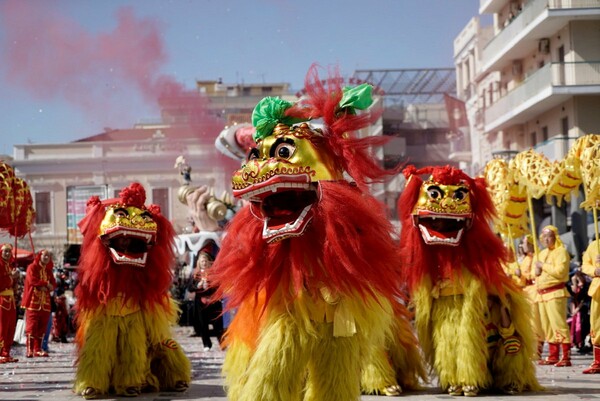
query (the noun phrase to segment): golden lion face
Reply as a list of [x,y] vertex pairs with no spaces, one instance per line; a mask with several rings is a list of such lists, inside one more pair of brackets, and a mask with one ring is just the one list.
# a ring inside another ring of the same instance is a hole
[[149,212],[133,206],[129,206],[118,204],[107,207],[105,215],[99,228],[98,236],[105,246],[109,248],[111,257],[116,264],[123,264],[144,267],[146,263],[148,249],[156,242],[157,228],[157,224],[153,219]]
[[308,124],[304,123],[297,126],[290,127],[283,124],[278,124],[271,135],[260,141],[257,147],[251,150],[244,166],[233,175],[233,191],[234,195],[248,200],[261,209],[264,219],[263,239],[271,242],[294,236],[302,235],[313,215],[312,207],[317,201],[317,182],[323,180],[343,180],[342,171],[337,167],[332,157],[322,146],[322,137],[319,131],[311,129]]
[[458,246],[465,229],[469,227],[472,217],[472,211],[470,199],[470,193],[468,185],[445,185],[429,180],[422,183],[418,200],[412,211],[414,224],[419,228],[423,239],[427,244]]

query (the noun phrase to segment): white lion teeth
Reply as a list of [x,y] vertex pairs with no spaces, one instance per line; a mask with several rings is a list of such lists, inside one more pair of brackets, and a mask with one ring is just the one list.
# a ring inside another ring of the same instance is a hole
[[452,238],[441,238],[437,236],[430,234],[427,228],[419,223],[419,228],[421,232],[425,237],[426,242],[431,243],[443,243],[451,245],[457,245],[461,239],[462,235],[464,229],[462,228],[458,231],[456,236]]
[[128,257],[124,255],[119,254],[115,249],[111,248],[109,248],[110,251],[113,256],[113,259],[115,263],[120,264],[132,264],[141,266],[145,266],[147,258],[147,252],[145,253],[141,256],[137,258],[133,259]]
[[275,236],[279,236],[287,233],[294,232],[298,229],[303,222],[306,216],[312,207],[312,203],[311,205],[306,206],[296,220],[292,223],[287,223],[282,227],[278,229],[270,229],[268,226],[269,217],[264,220],[263,230],[262,234],[264,238],[270,238]]
[[311,190],[311,186],[310,183],[292,182],[285,182],[281,183],[277,183],[266,186],[249,192],[243,195],[244,197],[249,198],[257,197],[259,195],[268,192],[276,193],[280,188],[290,188],[306,190]]

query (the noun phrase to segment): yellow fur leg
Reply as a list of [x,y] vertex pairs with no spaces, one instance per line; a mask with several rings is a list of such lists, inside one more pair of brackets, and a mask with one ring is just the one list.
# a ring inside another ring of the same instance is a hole
[[241,341],[235,339],[231,341],[226,353],[222,370],[224,377],[224,382],[227,394],[229,400],[239,400],[243,388],[247,380],[247,369],[252,355],[252,351],[248,345]]
[[304,401],[351,401],[358,400],[360,396],[360,353],[361,341],[357,335],[349,337],[331,337],[331,324],[321,324],[318,328],[320,338],[315,341],[313,354],[308,365],[309,371]]
[[417,339],[409,320],[401,316],[395,316],[393,321],[391,337],[386,340],[386,347],[393,368],[396,373],[396,379],[399,385],[404,389],[416,390],[421,388],[420,381],[427,382],[427,374],[423,362],[423,357],[419,348]]
[[[124,317],[101,315],[90,316],[87,322],[83,347],[80,349],[74,389],[80,395],[86,388],[91,387],[97,390],[99,394],[106,394],[111,386],[122,388],[142,385],[146,363],[146,345],[141,318],[138,312]],[[122,375],[117,378],[114,373],[117,368],[124,365],[128,368],[121,368]],[[140,327],[142,330],[134,330],[130,333],[131,327]],[[126,337],[122,336],[124,332],[129,333]],[[140,344],[139,347],[132,344]],[[113,383],[109,380],[113,378]]]
[[108,317],[117,320],[119,324],[119,333],[116,339],[118,356],[118,359],[113,367],[112,376],[112,381],[116,394],[120,395],[124,395],[128,393],[128,387],[140,388],[144,382],[146,367],[148,363],[146,335],[139,313],[135,313],[124,317]]
[[531,306],[529,302],[522,293],[509,293],[506,301],[513,324],[515,328],[515,333],[521,341],[521,348],[517,353],[507,354],[501,343],[497,348],[494,357],[492,366],[494,381],[494,386],[499,389],[512,388],[517,392],[530,391],[540,391],[542,389],[536,377],[535,366],[534,361],[536,357],[537,340],[530,324]]
[[238,399],[230,398],[231,401],[279,401],[283,400],[290,401],[299,401],[301,397],[301,391],[304,384],[305,370],[308,356],[312,354],[311,350],[306,348],[311,338],[304,332],[299,330],[294,321],[287,315],[278,315],[270,316],[264,327],[255,352],[250,360],[248,367],[248,379],[239,395]]
[[191,364],[188,358],[186,357],[178,343],[171,339],[165,339],[164,341],[153,346],[150,352],[151,373],[158,381],[160,390],[165,391],[170,391],[177,390],[180,383],[190,384],[191,380]]
[[479,282],[472,280],[465,285],[465,291],[464,295],[448,296],[443,296],[434,301],[432,314],[429,318],[433,323],[434,366],[439,378],[440,384],[444,390],[452,385],[475,386],[479,388],[488,388],[492,381],[491,374],[487,368],[488,352],[484,329],[481,320],[487,309],[487,295]]
[[378,394],[379,392],[387,387],[398,385],[395,372],[391,365],[383,345],[379,346],[371,344],[372,349],[369,354],[369,358],[362,364],[361,383],[361,390],[363,394]]

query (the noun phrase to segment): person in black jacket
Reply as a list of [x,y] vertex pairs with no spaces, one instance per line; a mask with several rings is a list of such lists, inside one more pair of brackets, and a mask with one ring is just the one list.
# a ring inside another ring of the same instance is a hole
[[[212,347],[211,335],[217,338],[220,344],[224,329],[223,328],[222,306],[221,301],[210,302],[210,297],[214,294],[214,289],[210,288],[208,284],[207,277],[208,270],[214,261],[217,247],[215,243],[211,241],[201,249],[198,255],[195,268],[192,273],[192,278],[190,291],[195,291],[193,324],[195,333],[194,336],[201,336],[203,341],[204,351],[209,351]],[[211,332],[209,325],[213,325]]]

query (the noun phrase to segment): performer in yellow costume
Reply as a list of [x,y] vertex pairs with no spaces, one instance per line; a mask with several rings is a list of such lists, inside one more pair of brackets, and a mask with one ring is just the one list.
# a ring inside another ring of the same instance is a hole
[[[569,272],[570,256],[561,241],[556,226],[548,225],[543,228],[540,237],[540,241],[546,248],[541,251],[538,260],[534,261],[535,271],[535,280],[537,292],[536,299],[540,316],[541,324],[545,339],[549,344],[549,355],[544,359],[540,360],[540,365],[553,365],[559,367],[571,366],[570,354],[571,348],[570,332],[567,322],[567,302],[570,295],[566,287],[566,283],[569,279]],[[562,356],[559,360],[559,354],[562,349]]]
[[171,327],[177,320],[178,308],[169,295],[172,279],[172,265],[174,261],[174,229],[166,218],[161,215],[159,207],[154,205],[145,206],[145,190],[140,184],[134,183],[121,191],[120,198],[103,201],[94,196],[88,201],[86,217],[80,222],[83,238],[79,268],[79,282],[75,290],[78,328],[76,339],[78,350],[77,367],[74,390],[87,399],[102,397],[112,391],[120,396],[134,397],[145,391],[186,391],[191,380],[191,365],[176,341],[172,340]]
[[591,308],[590,317],[591,329],[590,333],[593,347],[593,354],[594,358],[592,364],[582,372],[588,374],[596,374],[600,373],[600,291],[598,290],[600,287],[600,240],[595,240],[589,244],[584,254],[582,260],[582,272],[592,278],[592,281],[588,293],[591,298]]
[[[363,387],[378,390],[395,383],[396,373],[404,378],[398,384],[417,383],[422,370],[415,338],[406,315],[394,313],[396,298],[401,297],[397,250],[393,237],[393,228],[387,219],[383,207],[368,191],[366,183],[385,174],[366,150],[380,140],[372,137],[359,138],[355,131],[369,125],[377,116],[368,112],[357,114],[371,105],[371,87],[341,88],[339,79],[319,80],[314,67],[306,80],[307,96],[295,104],[276,98],[264,98],[253,112],[256,147],[250,150],[246,162],[233,176],[234,195],[248,200],[250,204],[238,212],[230,223],[219,254],[210,273],[210,282],[219,287],[215,298],[228,297],[228,307],[238,307],[235,318],[226,335],[227,352],[224,369],[228,400],[235,401],[353,401],[360,399],[362,370],[371,362],[383,368],[392,384],[377,377]],[[405,337],[393,351],[403,353],[404,358],[396,358],[405,370],[394,372],[385,351],[389,349],[386,339],[401,334]],[[310,118],[322,118],[322,129],[307,123]]]
[[[402,227],[401,240],[404,266],[412,301],[415,306],[415,323],[420,343],[427,360],[437,375],[442,389],[452,395],[477,396],[480,391],[497,389],[509,394],[540,388],[536,378],[533,360],[535,343],[530,322],[530,306],[522,292],[504,272],[501,266],[507,261],[506,250],[502,242],[492,231],[489,223],[494,216],[495,210],[483,178],[473,179],[460,170],[449,166],[418,169],[410,165],[404,171],[407,183],[398,203]],[[420,177],[424,173],[430,175],[425,181]]]
[[524,285],[523,289],[532,307],[531,311],[533,331],[538,344],[538,357],[541,357],[542,352],[545,339],[544,332],[542,328],[538,306],[536,302],[537,296],[537,288],[535,284],[535,268],[533,267],[534,255],[534,250],[533,237],[530,235],[526,235],[522,238],[521,245],[521,249],[523,250],[524,256],[520,263],[520,266],[518,272]]

